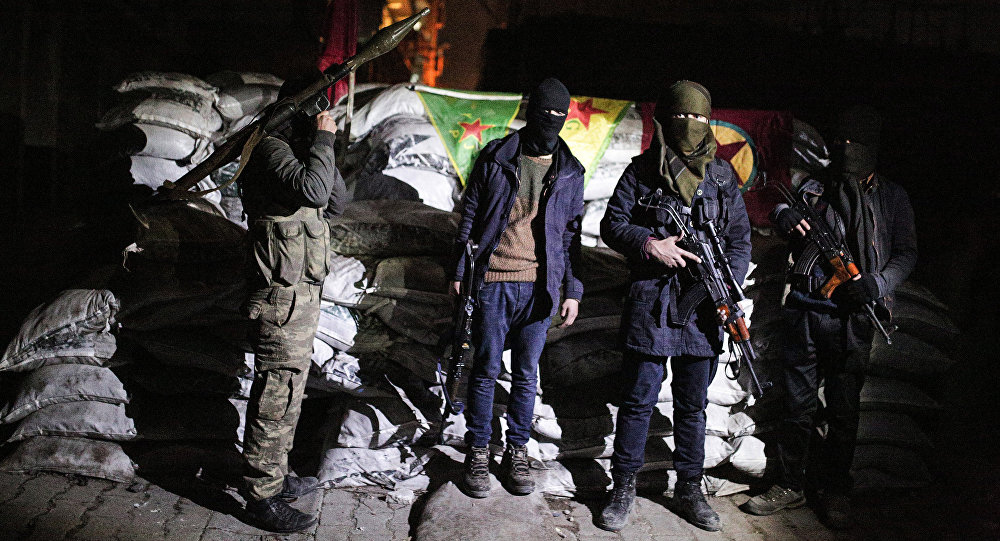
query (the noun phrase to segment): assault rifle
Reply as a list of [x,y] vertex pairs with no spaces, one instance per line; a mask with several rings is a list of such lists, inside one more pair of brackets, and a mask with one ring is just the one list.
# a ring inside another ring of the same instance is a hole
[[473,277],[475,269],[474,254],[478,246],[468,239],[465,249],[465,255],[466,267],[462,282],[459,300],[454,320],[455,326],[454,333],[447,371],[447,376],[444,384],[445,416],[461,413],[464,409],[465,392],[462,388],[465,369],[472,363],[472,327],[474,308],[474,292],[472,291]]
[[[786,187],[780,184],[775,184],[776,188],[792,209],[799,213],[808,224],[810,229],[806,232],[807,245],[792,267],[792,274],[807,276],[812,276],[813,269],[822,257],[830,267],[833,275],[812,294],[829,300],[838,286],[855,278],[860,273],[847,247],[834,233],[825,220],[816,213],[815,209],[802,198],[796,196]],[[874,312],[878,302],[872,301],[863,306],[866,315],[884,337],[888,345],[893,343],[888,332]]]
[[739,376],[740,362],[746,367],[750,377],[750,392],[758,400],[772,384],[768,382],[761,383],[752,365],[758,358],[752,345],[744,313],[738,302],[746,299],[739,280],[733,275],[728,257],[725,253],[714,223],[719,211],[716,200],[700,199],[691,210],[691,226],[685,221],[677,210],[663,196],[661,188],[653,194],[639,198],[638,204],[645,207],[665,210],[681,231],[681,239],[677,245],[700,258],[700,263],[689,263],[686,267],[697,282],[681,295],[678,304],[679,318],[686,323],[690,321],[696,309],[705,301],[711,302],[717,313],[722,326],[739,352],[739,359],[731,377],[735,379]]

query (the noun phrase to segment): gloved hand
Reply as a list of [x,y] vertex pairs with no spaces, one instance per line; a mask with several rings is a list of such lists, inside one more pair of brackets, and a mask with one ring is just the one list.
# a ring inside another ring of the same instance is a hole
[[792,207],[786,207],[775,216],[773,220],[778,230],[786,234],[791,234],[793,230],[797,229],[804,236],[809,227],[807,223],[805,223],[802,215]]
[[869,273],[862,273],[859,279],[846,282],[841,287],[845,288],[846,297],[850,302],[859,306],[863,306],[879,298],[879,290],[877,282],[873,274]]

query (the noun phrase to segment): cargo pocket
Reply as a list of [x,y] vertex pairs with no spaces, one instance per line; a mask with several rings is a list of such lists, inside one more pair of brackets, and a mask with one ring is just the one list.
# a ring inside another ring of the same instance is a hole
[[273,287],[265,304],[266,308],[263,313],[267,322],[277,327],[282,327],[291,319],[296,299],[295,291],[291,289]]
[[626,298],[622,315],[622,322],[621,327],[624,332],[625,345],[646,349],[653,345],[653,328],[656,327],[651,313],[652,309],[651,303],[630,298]]
[[320,284],[327,276],[329,269],[329,259],[328,255],[330,230],[325,220],[319,221],[308,221],[302,222],[306,233],[305,244],[305,276],[307,280]]
[[268,370],[257,376],[264,380],[263,390],[259,402],[258,418],[273,421],[279,421],[284,418],[289,407],[292,394],[293,371],[288,370]]
[[303,274],[303,266],[305,245],[302,222],[298,221],[286,221],[284,222],[274,222],[274,234],[272,238],[272,251],[274,263],[272,278],[274,282],[288,287],[301,281]]

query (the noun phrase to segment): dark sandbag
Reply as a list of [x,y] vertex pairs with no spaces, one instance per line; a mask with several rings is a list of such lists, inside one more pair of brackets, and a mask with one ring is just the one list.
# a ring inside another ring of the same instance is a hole
[[[433,293],[447,298],[448,281],[441,258],[423,257],[392,257],[379,262],[376,268],[375,274],[371,281],[372,294],[386,297],[405,298],[410,291],[416,291]],[[437,297],[429,297],[428,299],[441,300]]]
[[923,457],[920,453],[914,450],[895,446],[878,444],[866,445],[859,444],[855,450],[853,468],[856,488],[860,489],[881,488],[903,488],[927,485],[930,480],[930,473]]
[[170,202],[156,205],[142,209],[139,214],[148,227],[139,226],[135,247],[140,258],[150,261],[174,264],[178,267],[195,271],[224,262],[242,262],[247,256],[247,232],[224,217],[208,212],[204,202]]
[[208,75],[203,79],[208,83],[217,87],[223,89],[235,86],[248,85],[265,85],[279,87],[283,84],[283,79],[272,74],[259,72],[240,72],[225,70]]
[[[248,398],[249,381],[239,377],[223,375],[212,371],[189,367],[168,365],[159,362],[151,355],[138,348],[134,348],[143,358],[135,361],[130,365],[118,370],[121,378],[133,389],[138,392],[150,392],[164,396],[171,396],[192,394],[228,397]],[[252,378],[252,374],[247,374],[243,378]]]
[[418,191],[410,185],[392,176],[379,172],[374,172],[370,174],[356,175],[353,179],[354,184],[353,201],[380,200],[404,200],[421,202]]
[[79,401],[54,404],[41,408],[24,418],[14,433],[8,440],[12,442],[35,436],[74,436],[108,440],[130,440],[136,436],[136,430],[132,419],[127,416],[124,405],[95,401]]
[[581,249],[582,269],[574,269],[574,275],[583,282],[585,294],[596,293],[605,290],[623,288],[629,284],[629,269],[623,256],[608,248],[596,248],[584,247]]
[[452,541],[460,539],[510,539],[559,541],[564,538],[557,533],[556,526],[563,525],[556,522],[541,492],[537,491],[527,496],[515,496],[501,488],[494,477],[492,484],[494,488],[489,499],[477,500],[464,495],[453,482],[448,482],[429,497],[420,518],[416,539],[420,541]]
[[933,445],[930,439],[919,426],[913,418],[903,413],[898,413],[882,411],[865,411],[860,414],[858,437],[858,444],[885,444],[923,451],[930,449]]
[[417,202],[397,200],[393,201],[375,200],[349,203],[342,215],[331,219],[332,249],[341,255],[380,258],[407,255],[450,255],[457,230],[459,215],[439,210]]
[[948,306],[941,301],[927,288],[912,281],[908,280],[899,285],[895,290],[895,294],[899,302],[921,304],[930,309],[943,314],[947,314],[949,310]]
[[222,440],[234,442],[242,441],[247,409],[247,400],[233,398],[191,395],[181,395],[170,397],[147,394],[140,397],[136,397],[128,407],[128,412],[134,419],[138,439],[162,441],[185,440]]
[[876,335],[871,353],[869,366],[867,370],[869,374],[899,379],[925,381],[947,371],[955,362],[935,347],[916,337],[898,330],[892,334],[892,345],[887,345],[881,336]]
[[589,381],[598,380],[621,371],[622,363],[622,353],[616,346],[618,333],[618,329],[607,329],[600,331],[573,335],[547,345],[540,362],[540,374],[545,387],[561,387],[570,386]]
[[930,414],[941,409],[941,405],[913,384],[901,381],[878,377],[868,377],[861,392],[861,409],[904,413],[918,416]]
[[959,329],[949,318],[946,313],[928,306],[922,303],[909,302],[899,299],[894,308],[892,322],[902,331],[913,336],[917,336],[939,348],[952,349],[960,333]]
[[237,346],[226,343],[196,328],[170,328],[152,331],[136,332],[123,331],[123,336],[142,348],[158,361],[166,365],[192,368],[211,371],[229,377],[248,374],[248,368],[245,363],[245,352]]
[[45,471],[99,478],[120,482],[130,482],[136,473],[134,464],[117,443],[78,437],[36,436],[27,439],[20,443],[15,450],[0,462],[0,471],[12,473],[33,473]]
[[121,382],[113,371],[105,367],[76,364],[60,364],[42,367],[29,373],[21,383],[17,394],[10,403],[0,409],[0,423],[5,424],[17,421],[38,410],[50,405],[68,402],[93,400],[113,404],[124,404],[128,402],[128,396]]
[[115,323],[120,305],[119,301],[111,291],[103,290],[71,289],[61,292],[56,298],[35,308],[27,317],[20,330],[8,346],[0,362],[0,371],[27,371],[47,364],[68,363],[101,364],[112,356],[116,348],[115,337],[109,333]]

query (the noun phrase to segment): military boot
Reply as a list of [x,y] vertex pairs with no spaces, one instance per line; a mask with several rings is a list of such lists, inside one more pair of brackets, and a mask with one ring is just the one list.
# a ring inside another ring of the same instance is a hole
[[293,508],[283,501],[278,494],[262,500],[251,500],[247,502],[246,511],[250,518],[250,522],[262,529],[278,533],[289,533],[301,531],[312,526],[317,522],[317,516],[310,514],[304,513]]
[[304,477],[290,476],[286,475],[284,479],[282,489],[278,496],[283,500],[287,502],[294,502],[297,498],[311,493],[319,488],[319,480],[315,477]]
[[627,524],[629,514],[636,498],[636,473],[626,475],[613,475],[614,481],[614,486],[603,509],[595,522],[598,527],[607,531],[617,532]]
[[485,498],[489,495],[490,489],[490,476],[489,471],[490,453],[488,447],[480,447],[470,446],[465,462],[464,483],[465,492],[470,496],[476,498]]
[[793,509],[805,505],[806,499],[803,491],[798,491],[782,487],[778,485],[772,485],[766,492],[757,495],[751,498],[739,507],[744,512],[754,515],[762,516],[769,515],[782,509]]
[[832,493],[821,496],[819,503],[819,517],[822,523],[832,530],[845,530],[850,529],[853,525],[853,520],[850,501],[846,495],[837,493]]
[[522,495],[526,495],[532,493],[536,487],[530,471],[530,467],[528,459],[526,446],[515,446],[508,444],[503,455],[501,463],[501,473],[503,485],[513,494]]
[[697,527],[709,531],[721,531],[721,523],[719,515],[709,506],[702,492],[700,478],[678,481],[675,485],[673,498],[671,504],[672,510],[681,517]]

